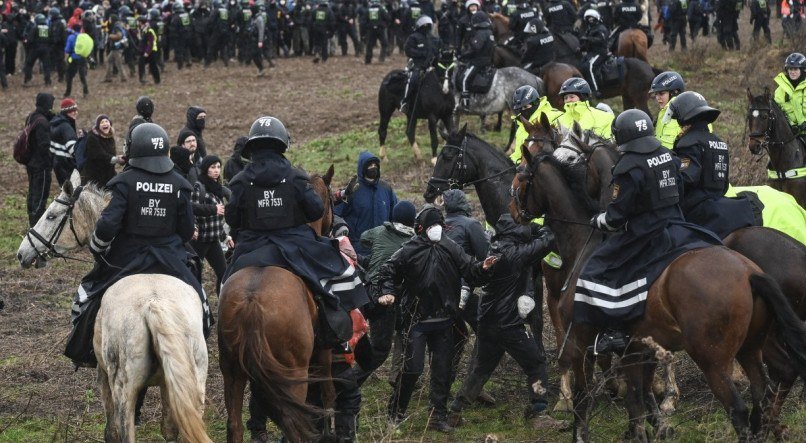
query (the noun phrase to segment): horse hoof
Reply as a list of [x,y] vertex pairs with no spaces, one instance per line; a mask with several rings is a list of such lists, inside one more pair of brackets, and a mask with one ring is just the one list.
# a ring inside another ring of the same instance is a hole
[[660,426],[656,433],[656,438],[660,440],[668,440],[676,438],[676,432],[674,428],[670,425],[664,425],[666,424]]
[[433,157],[432,156],[431,161],[432,166],[435,166],[437,162],[437,157]]
[[565,398],[560,398],[555,405],[553,412],[573,412],[573,407],[572,403],[569,399]]

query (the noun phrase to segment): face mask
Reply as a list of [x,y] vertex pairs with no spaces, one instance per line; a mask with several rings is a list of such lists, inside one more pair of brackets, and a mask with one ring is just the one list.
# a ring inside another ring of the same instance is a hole
[[196,125],[199,130],[203,130],[205,127],[205,119],[197,119],[196,121]]
[[442,234],[443,229],[441,225],[437,224],[432,226],[428,228],[426,232],[429,239],[430,240],[435,243],[439,242],[441,240]]
[[378,178],[379,174],[379,169],[377,168],[368,168],[365,173],[365,178],[369,179],[370,180],[374,180]]

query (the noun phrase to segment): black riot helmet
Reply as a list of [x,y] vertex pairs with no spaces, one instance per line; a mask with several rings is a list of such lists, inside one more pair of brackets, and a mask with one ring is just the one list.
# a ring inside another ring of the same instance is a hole
[[128,6],[124,5],[118,9],[118,13],[121,18],[125,18],[133,15],[132,11]]
[[149,16],[150,20],[157,20],[161,17],[161,13],[160,10],[155,7],[149,10]]
[[562,97],[569,94],[576,94],[582,101],[590,99],[591,89],[587,81],[578,77],[571,77],[562,83],[559,94]]
[[523,31],[524,33],[533,35],[537,34],[545,29],[545,25],[540,18],[536,17],[528,21]]
[[35,18],[34,20],[36,25],[44,25],[47,23],[47,19],[45,15],[43,14],[36,14]]
[[615,138],[618,151],[623,152],[649,153],[661,146],[661,142],[655,136],[655,129],[651,119],[645,112],[637,109],[629,109],[619,114],[614,121],[612,127],[612,132]]
[[247,141],[242,152],[242,157],[250,158],[253,150],[270,149],[280,153],[284,153],[290,145],[290,137],[283,123],[279,120],[270,116],[263,116],[254,121],[250,129]]
[[669,109],[672,118],[676,119],[680,125],[692,124],[695,120],[711,123],[719,116],[720,111],[714,108],[710,107],[704,97],[699,93],[692,91],[687,91],[676,97],[669,105]]
[[56,20],[60,18],[61,14],[60,10],[58,7],[54,6],[49,9],[49,15],[52,19]]
[[147,96],[142,96],[137,99],[136,106],[137,113],[146,119],[150,121],[154,111],[154,105],[152,100]]
[[164,173],[170,171],[174,165],[168,156],[170,144],[166,131],[158,125],[153,123],[143,123],[133,128],[131,136],[131,143],[128,147],[128,163],[133,167],[154,173]]
[[679,73],[672,71],[666,71],[655,77],[651,84],[650,93],[653,94],[660,92],[666,91],[670,92],[670,96],[673,97],[685,91],[685,83],[682,77]]
[[478,29],[487,28],[491,28],[491,21],[488,15],[483,11],[477,11],[472,15],[471,20],[471,24],[474,28]]
[[512,105],[513,111],[517,114],[528,107],[536,105],[539,102],[540,96],[537,90],[532,85],[525,85],[516,89],[514,93],[513,92]]
[[795,68],[806,69],[806,56],[798,52],[796,52],[789,55],[785,60],[784,69]]

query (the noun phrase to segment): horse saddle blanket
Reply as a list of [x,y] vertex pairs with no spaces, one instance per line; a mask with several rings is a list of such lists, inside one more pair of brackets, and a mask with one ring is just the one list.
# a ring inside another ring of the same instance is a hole
[[590,324],[600,328],[623,329],[624,324],[639,319],[643,316],[649,291],[655,281],[671,263],[681,255],[692,250],[721,244],[720,240],[712,233],[698,226],[682,221],[672,221],[668,226],[645,235],[636,235],[629,230],[611,234],[592,255],[581,272],[576,285],[573,310],[574,322]]
[[601,64],[596,74],[598,79],[597,84],[600,85],[600,89],[607,86],[618,83],[623,79],[625,74],[624,57],[617,57],[611,56]]
[[[497,70],[494,66],[489,66],[487,67],[474,69],[470,77],[467,81],[467,92],[475,94],[485,94],[490,91],[495,74]],[[471,66],[466,66],[459,75],[455,77],[457,84],[457,90],[462,90],[462,84],[465,74],[470,67]]]
[[573,33],[567,32],[561,33],[554,33],[555,38],[562,44],[568,47],[570,51],[570,53],[575,54],[580,53],[581,47],[579,40]]

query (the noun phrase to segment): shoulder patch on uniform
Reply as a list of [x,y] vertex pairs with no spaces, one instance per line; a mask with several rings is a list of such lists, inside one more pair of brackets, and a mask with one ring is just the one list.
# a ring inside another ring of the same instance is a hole
[[689,166],[690,162],[690,158],[686,157],[683,157],[681,160],[681,165],[680,170],[685,169]]
[[611,199],[614,200],[618,197],[620,189],[620,185],[616,184],[613,184],[612,189],[612,194]]

